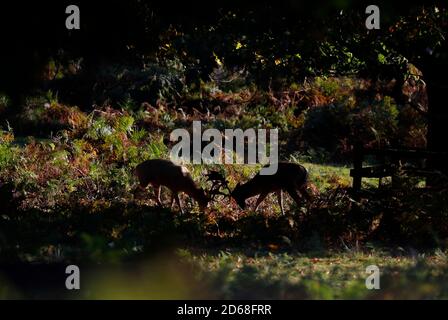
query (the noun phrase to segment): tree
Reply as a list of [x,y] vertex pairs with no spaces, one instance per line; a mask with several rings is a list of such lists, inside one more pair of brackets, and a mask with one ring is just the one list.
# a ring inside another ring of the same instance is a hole
[[[444,2],[402,4],[383,1],[378,3],[381,14],[381,30],[367,30],[365,24],[367,3],[351,0],[316,2],[286,0],[280,1],[191,1],[187,2],[130,0],[125,2],[91,1],[80,0],[78,4],[81,10],[81,30],[68,30],[64,29],[65,9],[69,2],[27,4],[17,3],[12,7],[0,9],[0,33],[4,49],[0,51],[0,91],[6,91],[11,97],[14,104],[19,105],[18,97],[39,85],[39,72],[45,63],[60,52],[67,56],[82,57],[83,66],[78,87],[85,88],[76,96],[85,97],[80,103],[89,106],[92,101],[90,93],[101,63],[115,61],[140,64],[142,57],[156,62],[173,57],[180,59],[187,69],[187,76],[193,82],[207,78],[213,70],[221,64],[228,68],[246,69],[255,83],[265,88],[277,89],[291,81],[297,81],[309,76],[354,74],[371,79],[397,79],[392,95],[397,103],[402,103],[401,90],[410,62],[422,71],[429,98],[428,149],[448,152],[448,141],[446,137],[448,110],[444,105],[444,91],[448,85],[443,69],[447,71],[447,8]],[[435,167],[446,173],[444,163],[434,163]]]

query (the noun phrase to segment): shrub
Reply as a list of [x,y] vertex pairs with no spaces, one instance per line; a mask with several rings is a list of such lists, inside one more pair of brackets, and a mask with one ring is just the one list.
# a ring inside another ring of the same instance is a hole
[[13,167],[17,159],[17,148],[14,148],[12,144],[14,137],[13,133],[10,131],[0,131],[0,172],[4,173],[3,172]]
[[351,150],[350,146],[356,141],[360,141],[366,146],[386,146],[396,144],[399,136],[400,125],[398,120],[400,111],[392,98],[386,96],[381,101],[365,102],[354,108],[343,102],[328,105],[311,109],[307,112],[303,130],[303,139],[307,142],[309,147],[316,148],[322,148],[333,153],[335,157],[340,159],[345,157]]
[[114,65],[103,68],[98,76],[94,94],[98,102],[121,103],[121,107],[127,111],[137,111],[140,107],[140,103],[144,102],[148,102],[155,106],[158,100],[175,101],[185,89],[185,79],[184,75],[185,69],[183,65],[178,61],[174,60],[169,60],[162,63],[146,63],[143,68],[134,66],[118,65]]

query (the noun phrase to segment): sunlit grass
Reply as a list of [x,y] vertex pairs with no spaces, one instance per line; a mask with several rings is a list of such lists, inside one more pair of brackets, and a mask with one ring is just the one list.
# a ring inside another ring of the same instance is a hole
[[[307,169],[309,173],[310,181],[314,183],[318,187],[320,191],[324,191],[325,189],[337,187],[341,187],[346,188],[352,186],[352,179],[350,175],[351,166],[346,166],[334,164],[319,164],[308,162],[302,162],[301,164]],[[374,187],[378,186],[378,178],[363,178],[363,187]]]

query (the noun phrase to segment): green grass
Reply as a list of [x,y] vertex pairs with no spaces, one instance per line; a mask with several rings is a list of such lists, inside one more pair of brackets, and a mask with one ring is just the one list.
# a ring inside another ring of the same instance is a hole
[[[302,165],[308,170],[311,181],[317,186],[320,191],[324,191],[326,189],[337,186],[343,187],[347,187],[351,186],[352,182],[352,178],[350,176],[350,166],[345,166],[333,164],[319,164],[307,162],[301,162]],[[378,179],[374,178],[363,178],[363,187],[373,187],[378,186]]]
[[[431,254],[395,255],[385,252],[364,253],[356,251],[341,253],[276,253],[260,250],[251,251],[227,250],[216,253],[182,250],[179,254],[199,269],[197,280],[208,284],[211,291],[221,298],[252,299],[422,299],[448,298],[448,262],[446,254],[440,251]],[[365,285],[367,275],[366,267],[370,265],[377,265],[380,270],[380,290],[368,290]]]
[[[167,249],[164,254],[133,262],[82,267],[83,285],[81,291],[69,292],[59,285],[43,288],[40,283],[28,290],[17,287],[0,273],[0,299],[28,297],[111,299],[448,299],[448,262],[447,253],[439,250],[428,253],[418,253],[398,248],[392,251],[351,249],[344,252],[283,252],[272,246],[260,247],[248,245],[240,248],[213,249],[203,247],[177,248],[174,255]],[[365,269],[371,265],[377,265],[380,271],[380,289],[372,290],[366,289],[365,282],[369,274]],[[40,274],[47,277],[54,277],[51,268],[41,265]],[[42,269],[48,268],[43,274]]]
[[[322,192],[328,189],[339,187],[350,187],[352,184],[352,179],[350,175],[351,166],[347,165],[314,163],[309,161],[305,161],[296,159],[291,159],[291,161],[297,162],[304,166],[308,170],[310,181]],[[261,166],[259,165],[232,165],[227,166],[227,170],[232,167],[240,174],[244,181],[248,180],[256,174],[260,170]],[[195,178],[199,179],[202,173],[203,172],[209,170],[220,170],[223,166],[217,165],[213,166],[199,165],[194,166],[190,166],[191,169]],[[367,188],[372,187],[378,187],[378,178],[363,178],[363,187]],[[231,185],[234,185],[233,176],[226,174],[231,181]]]

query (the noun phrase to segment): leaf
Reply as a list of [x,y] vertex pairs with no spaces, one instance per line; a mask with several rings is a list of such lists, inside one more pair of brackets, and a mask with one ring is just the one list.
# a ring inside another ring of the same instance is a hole
[[386,58],[383,54],[379,53],[378,56],[378,62],[382,64],[385,64],[386,62]]

